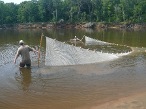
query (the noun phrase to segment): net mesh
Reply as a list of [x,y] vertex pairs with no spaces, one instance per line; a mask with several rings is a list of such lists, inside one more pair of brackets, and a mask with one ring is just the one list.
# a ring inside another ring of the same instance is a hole
[[85,36],[85,45],[109,45],[113,43],[109,43],[102,41],[98,40]]
[[85,36],[85,46],[91,48],[95,48],[92,50],[96,49],[94,50],[100,51],[105,53],[118,54],[118,55],[120,54],[124,55],[122,54],[125,53],[123,54],[128,53],[133,51],[133,48],[129,46],[116,44],[115,43],[111,43],[102,41],[95,39]]
[[[74,46],[64,43],[61,42],[50,38],[48,37],[46,37],[46,52],[45,65],[50,66],[58,66],[71,65],[88,64],[100,62],[107,61],[111,60],[116,59],[120,56],[126,55],[129,53],[118,54],[114,54],[102,53],[98,51],[95,51],[82,48]],[[91,40],[95,42],[97,41],[93,39],[91,39],[90,41],[91,43]]]

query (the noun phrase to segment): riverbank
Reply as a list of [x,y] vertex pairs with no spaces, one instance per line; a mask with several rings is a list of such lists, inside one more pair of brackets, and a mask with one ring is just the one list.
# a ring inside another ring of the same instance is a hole
[[140,92],[136,93],[130,96],[124,97],[118,98],[120,99],[110,101],[103,103],[100,105],[88,107],[75,108],[78,109],[146,109],[146,103],[145,105],[146,99],[145,100],[146,96],[146,92]]
[[104,29],[108,28],[121,29],[126,29],[141,30],[145,30],[146,28],[146,23],[99,23],[91,22],[87,23],[83,22],[79,23],[57,23],[54,22],[50,23],[26,23],[14,25],[6,25],[0,26],[0,29],[38,29],[38,28],[42,29],[46,29],[61,28],[74,28],[78,29],[89,28],[99,29],[104,28]]
[[103,104],[99,106],[96,106],[89,109],[146,109],[146,103],[145,105],[146,99],[145,100],[146,96],[146,93],[144,92],[140,92],[142,93],[137,93],[137,94],[126,97],[120,98],[119,100],[113,101],[108,102]]

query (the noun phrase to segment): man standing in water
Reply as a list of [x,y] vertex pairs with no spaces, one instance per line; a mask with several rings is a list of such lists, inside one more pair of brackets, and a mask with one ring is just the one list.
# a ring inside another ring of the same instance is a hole
[[17,53],[14,60],[14,63],[16,63],[16,61],[20,54],[22,58],[22,59],[20,63],[19,68],[24,68],[26,64],[27,67],[29,67],[31,66],[31,61],[29,51],[33,51],[38,53],[39,55],[39,52],[34,49],[30,48],[28,45],[24,45],[24,41],[22,40],[19,41],[20,46],[17,51]]

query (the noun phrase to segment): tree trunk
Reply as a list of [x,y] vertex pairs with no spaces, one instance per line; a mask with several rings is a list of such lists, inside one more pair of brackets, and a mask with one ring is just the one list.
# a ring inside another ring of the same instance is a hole
[[57,7],[56,9],[56,23],[57,21]]
[[73,12],[72,14],[73,7],[71,7],[70,15],[71,17],[71,23],[72,21]]
[[78,3],[78,7],[79,9],[77,15],[77,20],[79,20],[79,17],[81,5],[79,4]]

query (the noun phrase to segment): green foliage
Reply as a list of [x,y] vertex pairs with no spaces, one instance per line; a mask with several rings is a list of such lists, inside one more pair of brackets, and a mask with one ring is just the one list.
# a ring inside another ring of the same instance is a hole
[[126,22],[141,23],[146,22],[146,0],[33,0],[29,1],[25,1],[17,5],[18,4],[10,3],[6,3],[6,4],[2,1],[0,1],[0,25],[7,24],[25,23],[42,22],[57,22],[63,19],[63,21],[68,22],[105,22],[110,23],[114,22],[117,23],[122,22]]

